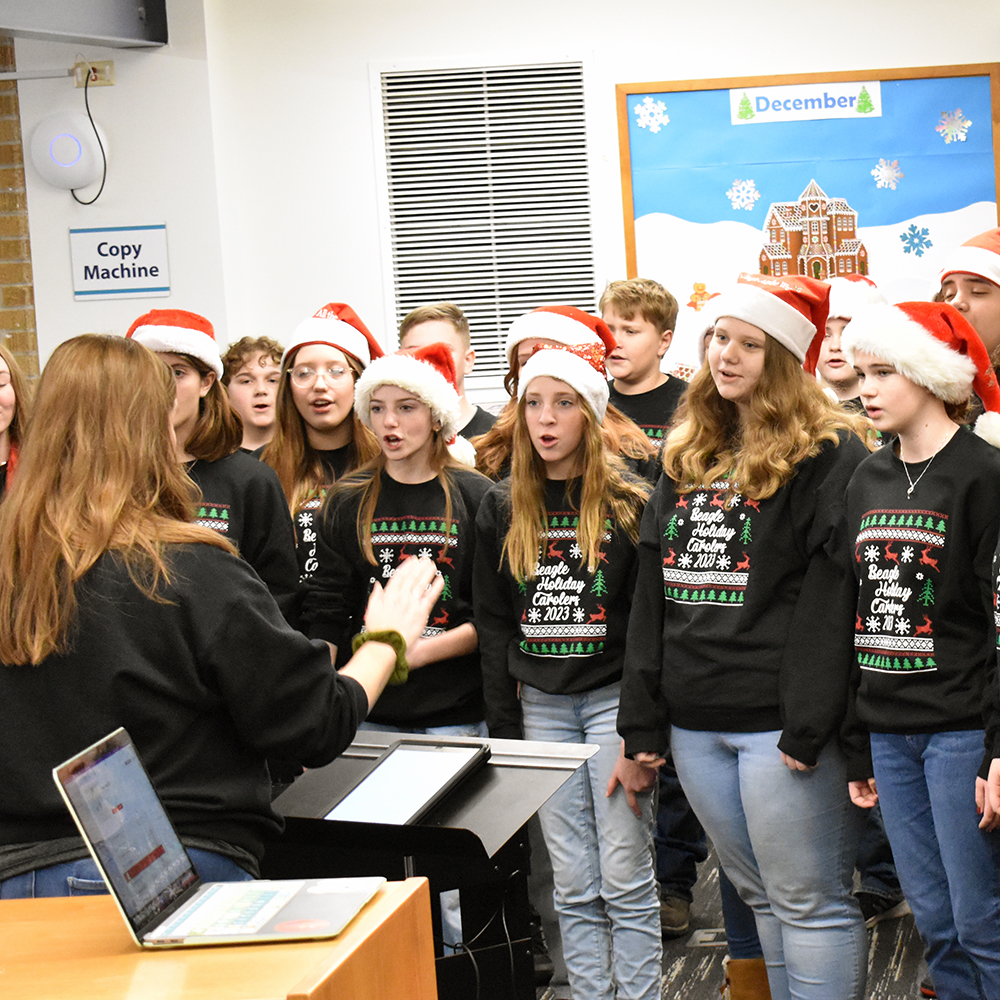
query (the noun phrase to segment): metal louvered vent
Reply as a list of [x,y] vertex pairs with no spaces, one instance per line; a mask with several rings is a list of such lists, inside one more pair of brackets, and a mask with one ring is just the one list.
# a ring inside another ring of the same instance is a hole
[[381,73],[381,83],[396,324],[416,306],[447,300],[460,304],[469,319],[477,362],[468,387],[495,385],[506,369],[502,342],[513,318],[540,305],[568,304],[592,310],[595,296],[595,264],[591,229],[582,63]]

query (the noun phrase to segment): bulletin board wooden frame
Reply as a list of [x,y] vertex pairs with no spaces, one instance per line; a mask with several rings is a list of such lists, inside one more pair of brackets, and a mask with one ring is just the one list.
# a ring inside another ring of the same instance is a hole
[[990,76],[991,133],[993,157],[994,182],[1000,204],[1000,88],[1000,64],[986,63],[948,66],[885,69],[806,74],[617,84],[616,93],[627,273],[629,278],[637,276],[637,262],[634,201],[632,183],[633,174],[630,135],[630,101],[637,94],[665,94],[698,91],[714,91],[802,84],[878,80],[883,82],[980,76]]

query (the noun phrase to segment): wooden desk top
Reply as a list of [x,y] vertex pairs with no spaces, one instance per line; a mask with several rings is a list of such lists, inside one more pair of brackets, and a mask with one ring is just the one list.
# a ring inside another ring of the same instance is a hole
[[0,901],[0,996],[7,1000],[296,1000],[354,1000],[390,996],[436,1000],[436,991],[428,883],[425,878],[385,884],[339,937],[327,941],[154,950],[141,949],[134,944],[110,896],[102,896]]

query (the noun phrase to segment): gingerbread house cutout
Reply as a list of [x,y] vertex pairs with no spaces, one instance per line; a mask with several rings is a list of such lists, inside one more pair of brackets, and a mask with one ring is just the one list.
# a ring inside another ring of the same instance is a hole
[[832,277],[853,274],[868,275],[868,255],[865,246],[857,237],[857,214],[844,199],[828,197],[813,178],[797,201],[770,204],[764,228],[765,243],[759,257],[759,272],[769,275],[798,274],[824,280]]

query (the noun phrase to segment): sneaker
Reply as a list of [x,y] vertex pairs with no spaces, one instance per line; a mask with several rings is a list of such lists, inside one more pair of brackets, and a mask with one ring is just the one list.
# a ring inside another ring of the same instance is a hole
[[683,898],[665,895],[660,897],[660,917],[661,933],[664,938],[672,938],[684,935],[689,930],[691,903]]
[[930,974],[928,973],[923,979],[919,986],[919,992],[922,997],[936,998],[937,996]]
[[900,917],[910,912],[910,908],[905,899],[895,900],[871,893],[859,891],[855,895],[859,904],[866,928],[871,928],[881,921]]

